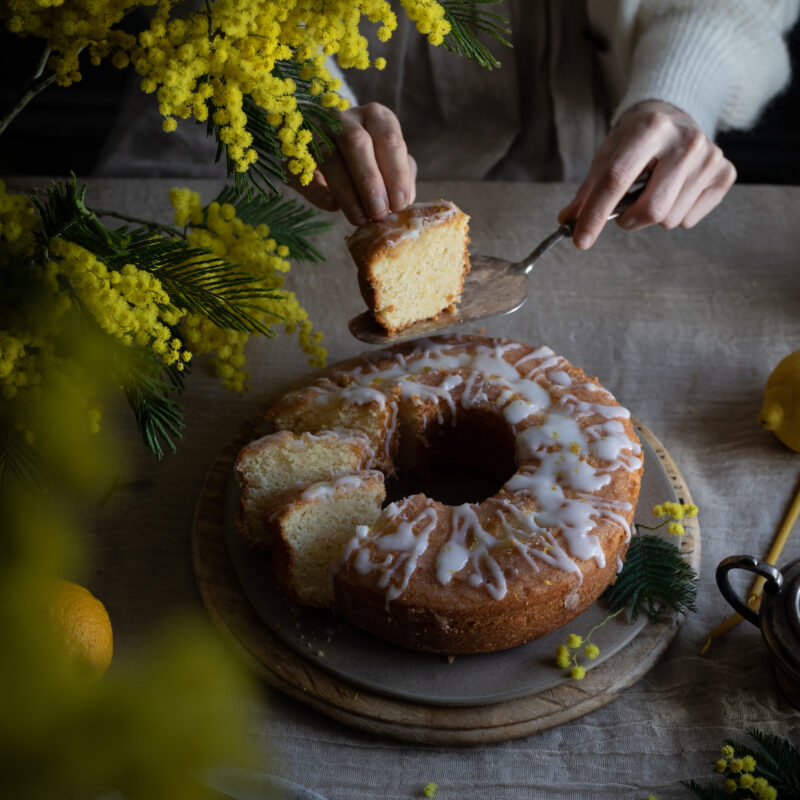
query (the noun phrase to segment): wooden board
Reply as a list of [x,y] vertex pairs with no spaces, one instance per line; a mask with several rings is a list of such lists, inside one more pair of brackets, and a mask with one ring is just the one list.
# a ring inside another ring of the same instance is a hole
[[[539,694],[494,704],[464,707],[442,706],[410,702],[362,690],[312,664],[281,641],[254,611],[243,591],[226,549],[223,515],[226,490],[236,455],[242,446],[260,434],[255,421],[247,422],[220,454],[208,472],[195,512],[192,533],[192,550],[195,575],[202,599],[211,617],[242,659],[265,681],[286,694],[343,723],[379,735],[407,741],[437,744],[463,744],[501,741],[531,734],[568,722],[607,704],[653,667],[676,634],[684,618],[679,614],[666,615],[656,623],[648,623],[640,634],[621,651],[593,669],[579,682],[571,680]],[[637,433],[651,446],[663,466],[679,502],[692,503],[692,498],[680,471],[665,448],[649,429],[634,419]],[[700,558],[700,533],[696,518],[686,521],[681,547],[685,558],[699,574]]]

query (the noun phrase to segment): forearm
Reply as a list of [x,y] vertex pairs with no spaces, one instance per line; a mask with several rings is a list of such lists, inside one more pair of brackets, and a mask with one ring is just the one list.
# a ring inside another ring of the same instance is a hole
[[[658,100],[672,104],[689,114],[707,135],[712,136],[718,129],[750,127],[771,98],[785,87],[790,77],[789,57],[783,37],[795,20],[800,9],[800,0],[667,0],[643,0],[628,19],[622,10],[610,33],[611,51],[608,56],[616,68],[618,87],[612,123],[632,106],[645,100]],[[637,3],[618,4],[629,11]]]

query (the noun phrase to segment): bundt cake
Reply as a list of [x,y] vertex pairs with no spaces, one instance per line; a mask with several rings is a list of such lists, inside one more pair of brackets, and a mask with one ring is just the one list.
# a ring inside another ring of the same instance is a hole
[[461,295],[465,277],[469,270],[468,243],[468,216],[450,202],[441,201],[433,203],[418,203],[378,221],[373,221],[357,228],[346,241],[357,268],[359,284],[362,295],[375,320],[390,334],[403,330],[415,322],[435,317],[444,310],[453,308]]
[[533,348],[511,340],[449,335],[370,352],[334,366],[306,388],[285,395],[269,410],[268,419],[297,433],[316,426],[331,430],[343,425],[362,431],[383,461],[382,472],[418,470],[441,461],[463,463],[494,476],[503,486],[483,502],[447,505],[418,492],[385,506],[375,521],[363,519],[334,562],[333,581],[335,607],[356,625],[384,639],[407,647],[450,654],[486,652],[512,647],[548,633],[583,612],[614,579],[627,550],[642,471],[642,451],[627,411],[599,383],[545,347]]

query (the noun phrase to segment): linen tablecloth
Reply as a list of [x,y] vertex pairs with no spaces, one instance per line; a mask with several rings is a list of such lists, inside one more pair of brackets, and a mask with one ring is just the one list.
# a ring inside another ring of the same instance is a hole
[[[714,583],[714,568],[723,557],[740,553],[764,555],[800,483],[800,458],[757,424],[764,382],[777,361],[800,346],[800,187],[735,187],[722,206],[694,230],[667,232],[657,227],[630,235],[611,224],[591,251],[579,252],[567,241],[552,250],[530,276],[530,301],[516,314],[473,324],[465,329],[548,346],[594,376],[653,431],[676,460],[700,509],[702,563],[697,614],[691,614],[662,659],[643,679],[605,707],[559,728],[501,744],[455,747],[415,745],[379,738],[348,728],[264,685],[258,705],[242,710],[264,769],[317,791],[330,800],[420,797],[423,784],[433,780],[439,787],[437,797],[503,800],[534,798],[687,797],[680,779],[712,780],[711,766],[725,737],[745,738],[744,729],[754,726],[800,742],[800,716],[779,693],[757,629],[745,622],[713,645],[706,657],[698,655],[709,631],[731,612]],[[285,336],[252,342],[248,350],[252,390],[242,396],[221,389],[207,367],[197,363],[184,395],[187,431],[178,453],[157,462],[143,450],[125,409],[109,415],[106,423],[122,435],[131,460],[128,478],[153,483],[117,493],[91,516],[89,588],[107,605],[115,629],[116,661],[133,660],[160,621],[188,608],[203,613],[191,566],[190,531],[193,509],[208,466],[244,420],[263,407],[264,398],[312,373],[294,339]],[[575,188],[566,185],[439,182],[419,185],[419,199],[452,199],[471,216],[472,251],[517,260],[555,229],[555,216]],[[349,335],[345,321],[364,309],[343,237],[350,227],[337,216],[334,230],[317,239],[326,263],[294,265],[288,282],[325,336],[330,363],[368,349]],[[172,180],[92,181],[88,204],[167,222],[172,217],[166,196]],[[208,202],[220,187],[213,181],[184,181]],[[800,556],[799,530],[791,537],[780,564]]]

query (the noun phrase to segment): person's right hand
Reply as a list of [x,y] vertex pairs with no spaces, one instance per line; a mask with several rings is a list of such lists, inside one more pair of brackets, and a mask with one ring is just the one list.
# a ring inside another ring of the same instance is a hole
[[572,241],[581,249],[587,249],[595,242],[613,209],[644,170],[652,172],[643,193],[617,220],[617,224],[628,230],[637,230],[657,223],[667,229],[693,227],[720,203],[737,178],[735,167],[689,115],[673,105],[658,101],[646,101],[637,104],[623,114],[597,151],[587,176],[573,199],[558,215],[559,223],[577,220]]
[[416,161],[409,155],[398,119],[390,109],[377,103],[369,103],[340,113],[341,131],[333,137],[335,148],[328,153],[315,172],[311,183],[304,187],[295,187],[309,202],[327,211],[341,210],[352,224],[359,225],[385,217],[388,213],[400,211],[415,200]]

